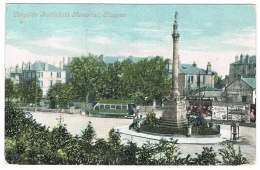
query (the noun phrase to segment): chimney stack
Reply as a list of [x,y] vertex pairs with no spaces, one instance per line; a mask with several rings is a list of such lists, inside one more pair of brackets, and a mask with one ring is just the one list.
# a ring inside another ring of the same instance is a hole
[[23,61],[22,63],[22,70],[24,70],[24,67],[25,63]]
[[243,63],[243,59],[244,57],[241,53],[240,58],[240,63],[242,64]]
[[207,70],[207,74],[211,74],[212,72],[211,64],[212,63],[208,62],[206,72]]
[[238,61],[238,54],[235,58],[235,62]]
[[247,54],[245,58],[245,63],[248,64],[249,64],[249,55]]
[[18,67],[19,69],[18,63],[15,68],[15,73],[18,73]]
[[49,63],[45,62],[45,70],[48,70],[48,64]]
[[63,67],[65,64],[65,58],[63,56],[62,65]]
[[197,66],[196,62],[194,60],[192,65],[195,67]]

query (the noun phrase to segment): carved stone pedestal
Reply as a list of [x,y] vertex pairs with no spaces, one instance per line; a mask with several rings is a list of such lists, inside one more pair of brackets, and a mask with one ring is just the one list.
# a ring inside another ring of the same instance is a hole
[[160,124],[177,127],[187,126],[188,124],[188,120],[186,116],[186,105],[185,101],[179,100],[175,101],[166,101],[164,104],[162,116],[160,120]]

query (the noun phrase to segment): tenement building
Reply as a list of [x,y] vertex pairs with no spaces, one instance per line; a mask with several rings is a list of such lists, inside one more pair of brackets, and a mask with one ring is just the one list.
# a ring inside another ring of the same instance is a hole
[[[211,63],[209,61],[207,65],[206,64],[206,69],[205,69],[198,67],[196,63],[194,61],[193,64],[183,64],[179,63],[179,68],[178,79],[179,89],[181,94],[194,94],[199,91],[198,90],[199,88],[201,89],[210,88],[214,88],[214,75],[212,69]],[[172,78],[172,64],[170,60],[170,63],[168,67],[170,78]]]
[[66,81],[66,72],[63,68],[63,63],[61,62],[59,67],[43,62],[38,61],[34,63],[29,62],[27,63],[23,63],[21,68],[17,65],[15,71],[10,73],[11,77],[15,77],[19,78],[19,81],[29,81],[33,79],[37,78],[39,85],[43,92],[43,98],[46,98],[49,88],[53,86],[54,84],[59,83],[65,83]]
[[241,77],[244,78],[255,78],[256,76],[256,56],[242,55],[241,53],[240,58],[237,55],[235,58],[235,62],[231,63],[230,66],[228,82],[231,83]]

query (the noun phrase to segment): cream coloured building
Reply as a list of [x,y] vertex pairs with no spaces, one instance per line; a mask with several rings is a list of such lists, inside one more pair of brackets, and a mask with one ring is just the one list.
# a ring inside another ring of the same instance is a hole
[[[180,64],[179,62],[179,70],[178,79],[179,89],[181,93],[186,93],[189,91],[193,91],[194,93],[200,88],[214,88],[214,74],[212,70],[211,63],[208,62],[207,66],[206,64],[206,69],[203,69],[196,66],[198,65],[194,62],[193,64]],[[172,65],[171,60],[170,63],[167,69],[169,72],[170,77],[171,79]]]
[[36,76],[37,78],[40,86],[43,92],[43,98],[46,98],[47,96],[48,91],[54,84],[59,83],[65,83],[66,81],[66,72],[67,71],[63,70],[63,65],[60,64],[60,67],[57,67],[53,65],[49,64],[45,62],[38,61],[32,64],[30,63],[24,64],[22,66],[22,74],[21,78],[24,80],[30,80],[35,78]]

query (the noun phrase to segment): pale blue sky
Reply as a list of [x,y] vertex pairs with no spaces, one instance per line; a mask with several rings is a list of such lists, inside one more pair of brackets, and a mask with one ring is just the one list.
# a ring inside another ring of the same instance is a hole
[[[39,60],[59,63],[58,62],[63,57],[92,53],[96,55],[104,54],[106,56],[133,56],[142,57],[159,55],[169,59],[172,55],[172,28],[175,11],[178,11],[180,40],[180,59],[182,63],[192,63],[194,60],[201,68],[206,68],[207,62],[211,62],[213,69],[221,75],[228,74],[229,64],[234,61],[235,55],[245,54],[256,55],[256,14],[255,7],[251,5],[123,5],[101,4],[8,4],[6,11],[6,66],[15,65],[22,62]],[[55,17],[41,17],[42,12],[51,13],[65,13],[68,17],[59,18]],[[117,14],[124,14],[126,17],[118,18],[106,17],[102,16],[107,12]],[[74,12],[97,15],[97,17],[72,17]],[[16,15],[19,14],[37,13],[37,17],[30,17],[26,18]]]

